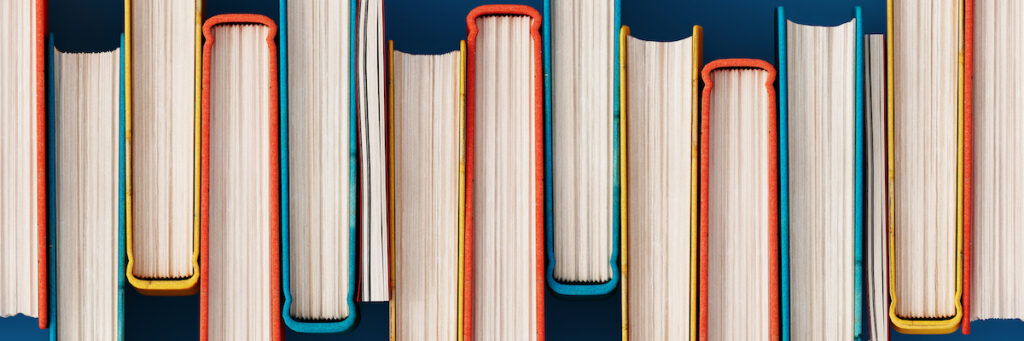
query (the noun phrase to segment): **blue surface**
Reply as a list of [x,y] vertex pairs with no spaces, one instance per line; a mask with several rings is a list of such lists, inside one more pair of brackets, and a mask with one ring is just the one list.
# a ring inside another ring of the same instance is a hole
[[[656,1],[622,0],[622,24],[629,25],[635,37],[653,40],[674,40],[691,35],[694,24],[704,26],[704,62],[720,58],[743,57],[763,59],[775,64],[774,9],[785,5],[787,16],[808,24],[832,24],[850,19],[850,9],[857,4],[863,8],[864,33],[882,33],[884,29],[884,1],[820,0],[666,0]],[[479,1],[457,0],[435,1],[385,0],[386,34],[402,51],[424,53],[448,52],[465,37],[465,15],[475,6],[485,3],[524,3],[542,11],[542,0]],[[59,46],[70,51],[94,51],[109,50],[118,46],[123,24],[123,0],[50,0],[51,29]],[[130,288],[124,291],[124,340],[193,340],[198,336],[198,296],[178,297],[152,297],[140,295]],[[619,340],[620,309],[619,290],[615,289],[610,295],[591,300],[569,300],[548,293],[545,303],[548,340]],[[362,319],[350,334],[298,334],[286,329],[287,340],[385,340],[387,336],[387,304],[358,304]],[[1024,323],[1019,321],[990,320],[973,322],[970,337],[959,334],[920,336],[891,333],[893,340],[999,340],[1024,338]],[[207,0],[207,15],[237,12],[259,13],[277,20],[278,0]],[[47,340],[48,331],[37,329],[37,319],[19,316],[0,319],[0,340]]]

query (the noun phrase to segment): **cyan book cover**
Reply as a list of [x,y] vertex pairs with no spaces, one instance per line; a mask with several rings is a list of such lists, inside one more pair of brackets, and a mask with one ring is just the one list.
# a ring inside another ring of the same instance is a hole
[[[791,339],[790,326],[790,299],[793,294],[790,290],[790,241],[789,226],[790,220],[789,189],[789,177],[788,100],[789,92],[787,52],[787,19],[784,7],[780,6],[776,9],[777,28],[777,61],[779,73],[778,89],[779,97],[778,107],[780,210],[780,249],[781,331],[783,340]],[[855,139],[854,144],[854,213],[853,217],[854,259],[853,293],[855,338],[859,340],[864,339],[862,322],[864,313],[863,286],[863,231],[864,143],[864,105],[863,92],[864,88],[863,23],[861,6],[854,6],[855,27],[854,104]]]
[[[289,207],[288,132],[288,78],[287,7],[288,0],[279,0],[278,33],[279,70],[280,132],[281,220],[281,276],[284,301],[281,313],[286,326],[292,330],[303,333],[334,333],[350,331],[359,319],[359,313],[355,301],[358,274],[357,261],[358,225],[357,194],[359,190],[357,178],[359,173],[358,168],[358,141],[357,124],[356,95],[355,58],[350,58],[349,72],[350,94],[350,142],[349,161],[351,166],[348,177],[349,181],[349,232],[350,236],[349,259],[349,288],[347,299],[350,314],[347,318],[337,321],[306,321],[293,318],[290,313],[292,301],[290,271]],[[350,56],[356,56],[356,20],[351,20],[350,25]],[[356,18],[357,1],[353,0],[350,7],[350,18]]]
[[554,276],[556,260],[554,248],[554,232],[555,226],[554,215],[552,174],[553,164],[552,130],[551,49],[551,0],[544,0],[542,19],[544,82],[544,113],[543,122],[544,144],[544,208],[547,264],[546,269],[546,280],[550,288],[557,294],[569,296],[586,296],[605,295],[611,293],[618,285],[620,274],[618,263],[621,215],[620,194],[621,189],[619,167],[621,160],[619,128],[620,121],[619,88],[619,45],[618,40],[621,14],[621,0],[614,0],[614,16],[613,31],[610,36],[615,40],[612,44],[613,50],[612,119],[613,124],[612,155],[612,170],[610,180],[612,191],[612,210],[611,221],[612,251],[609,261],[612,276],[608,281],[601,283],[568,283],[557,280]]

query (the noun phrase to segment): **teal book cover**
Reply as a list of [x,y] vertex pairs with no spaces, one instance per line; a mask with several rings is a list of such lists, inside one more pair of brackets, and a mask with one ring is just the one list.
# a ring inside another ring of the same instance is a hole
[[[779,132],[780,240],[780,270],[781,324],[782,340],[791,340],[791,297],[802,293],[792,293],[790,283],[790,223],[792,207],[789,198],[790,187],[789,170],[789,103],[790,89],[788,75],[789,67],[787,45],[787,16],[784,8],[781,6],[776,9],[777,63],[779,73],[778,90],[779,97],[778,120]],[[865,340],[865,328],[862,324],[865,315],[863,287],[864,281],[863,231],[864,211],[863,205],[864,179],[864,73],[864,52],[862,8],[856,5],[853,9],[855,23],[854,36],[854,81],[852,85],[854,90],[854,140],[853,223],[850,227],[853,231],[853,292],[854,320],[855,340]]]
[[[46,81],[47,111],[46,135],[47,183],[47,236],[46,234],[48,281],[48,334],[51,341],[57,340],[57,301],[60,294],[57,290],[56,278],[61,275],[56,271],[56,257],[60,246],[56,241],[57,212],[60,208],[56,204],[56,185],[55,174],[59,166],[55,160],[55,141],[53,128],[56,124],[55,112],[54,67],[54,55],[55,48],[54,39],[51,35],[47,45],[47,77]],[[125,248],[125,152],[124,139],[119,137],[118,156],[117,209],[117,252],[119,256],[117,262],[117,330],[118,340],[124,340],[124,298],[125,276],[124,272],[127,259]],[[124,107],[125,103],[124,92],[124,36],[120,35],[119,51],[120,68],[118,72],[119,83],[118,96],[118,136],[123,137],[125,133]],[[2,322],[0,322],[0,336],[4,335]]]
[[[351,330],[359,319],[359,311],[355,302],[358,273],[357,263],[358,255],[357,251],[358,231],[357,219],[358,167],[358,136],[356,124],[350,124],[349,162],[351,166],[348,176],[350,192],[348,197],[349,201],[349,224],[348,229],[350,244],[349,267],[349,290],[346,298],[350,314],[345,319],[337,321],[310,321],[293,318],[290,313],[292,303],[290,267],[291,263],[290,250],[289,198],[288,115],[288,71],[287,10],[288,0],[279,0],[278,24],[279,80],[280,147],[281,205],[281,276],[284,301],[281,313],[286,326],[294,332],[319,334],[345,332]],[[356,111],[356,91],[355,58],[350,58],[349,72],[350,96],[350,122],[357,122]],[[352,20],[350,24],[351,40],[351,55],[356,56],[355,32],[356,21]],[[356,18],[356,1],[352,1],[349,9],[351,18]]]
[[557,260],[554,248],[555,230],[558,222],[554,221],[553,165],[552,128],[552,91],[551,87],[552,59],[551,38],[552,34],[551,13],[551,0],[545,0],[543,6],[542,23],[544,78],[544,116],[543,120],[544,142],[544,192],[545,246],[547,259],[546,280],[552,291],[560,295],[580,297],[607,295],[615,289],[619,281],[620,272],[618,259],[620,250],[619,246],[621,215],[620,195],[621,187],[620,183],[619,164],[621,157],[619,146],[620,103],[619,93],[619,45],[618,41],[621,13],[621,0],[613,0],[614,15],[611,35],[613,51],[612,68],[613,72],[612,93],[612,157],[611,177],[607,180],[611,185],[612,210],[610,219],[612,252],[608,262],[611,269],[611,278],[605,282],[591,283],[576,283],[564,282],[556,279],[554,273]]

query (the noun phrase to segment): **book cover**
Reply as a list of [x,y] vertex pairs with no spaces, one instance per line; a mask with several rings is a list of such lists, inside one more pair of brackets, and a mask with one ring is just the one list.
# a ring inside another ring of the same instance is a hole
[[47,7],[47,0],[36,0],[36,16],[35,20],[36,34],[34,41],[36,45],[35,70],[36,79],[41,81],[36,81],[36,107],[37,123],[36,127],[37,145],[36,165],[37,169],[37,188],[35,192],[39,193],[36,204],[38,208],[37,242],[38,254],[37,267],[38,285],[37,289],[38,299],[37,309],[38,313],[39,329],[46,329],[49,325],[49,318],[48,313],[53,311],[48,305],[48,290],[53,278],[48,276],[48,270],[53,270],[48,265],[48,261],[53,259],[47,252],[48,247],[47,238],[49,213],[45,208],[53,201],[50,184],[52,173],[47,165],[51,156],[52,142],[47,127],[52,126],[51,115],[47,110],[53,107],[48,86],[52,80],[46,74],[47,67],[52,70],[52,59],[50,55],[53,48],[53,39],[52,34],[47,44]]
[[[708,274],[709,182],[710,157],[709,150],[711,92],[714,86],[711,73],[717,69],[735,68],[762,69],[769,73],[765,82],[765,89],[768,94],[768,122],[776,122],[776,94],[774,86],[776,71],[772,65],[762,60],[750,59],[719,59],[706,64],[701,72],[704,85],[701,101],[700,156],[700,244],[699,317],[698,334],[700,340],[707,340],[708,318]],[[779,259],[773,256],[769,261],[769,274],[776,274],[770,277],[770,333],[773,339],[778,339],[780,334],[779,311]],[[779,181],[769,181],[768,188],[769,198],[769,237],[768,246],[769,254],[778,254],[779,219]],[[778,128],[769,124],[768,139],[768,150],[769,179],[778,179]]]
[[[600,283],[566,283],[558,281],[554,276],[556,258],[554,248],[554,231],[552,168],[552,120],[551,116],[552,106],[551,75],[551,0],[544,0],[542,23],[544,80],[544,129],[544,216],[546,240],[545,246],[548,259],[546,274],[548,286],[557,294],[571,296],[592,296],[609,294],[618,284],[620,272],[616,261],[620,253],[620,248],[613,248],[609,261],[612,276],[608,281]],[[617,201],[624,200],[623,188],[625,177],[613,172],[612,177],[612,242],[613,247],[619,245],[620,224],[624,224],[622,205]],[[613,135],[613,147],[612,154],[618,156],[612,158],[613,162],[612,169],[621,173],[621,163],[625,162],[619,141],[624,140],[625,132],[619,128],[621,120],[619,94],[617,90],[613,90],[612,105],[613,124],[612,131],[621,133]],[[620,43],[613,44],[613,89],[618,89],[620,82],[619,65],[622,59],[620,55]],[[614,17],[613,30],[618,33],[620,25],[621,0],[614,0]]]
[[[777,25],[778,71],[779,84],[778,88],[779,180],[779,205],[780,297],[781,336],[783,340],[790,340],[790,275],[789,232],[790,208],[789,204],[788,111],[788,84],[787,37],[786,18],[784,9],[781,5],[776,12]],[[860,339],[863,319],[863,287],[864,259],[863,255],[864,195],[864,138],[865,134],[864,117],[864,51],[862,11],[860,6],[854,6],[854,13],[856,42],[854,51],[855,55],[854,110],[855,134],[854,149],[854,208],[853,212],[854,288],[854,323],[855,337]]]
[[892,190],[895,180],[894,176],[895,154],[893,145],[895,136],[894,107],[894,45],[893,41],[894,33],[893,0],[886,0],[886,20],[887,32],[886,49],[890,53],[886,54],[886,95],[887,99],[886,140],[887,193],[888,211],[887,221],[889,241],[889,268],[888,273],[890,293],[890,304],[889,315],[892,326],[897,332],[908,334],[949,334],[960,328],[963,334],[969,334],[970,326],[969,310],[970,292],[970,261],[972,198],[972,114],[972,85],[970,80],[973,74],[973,0],[963,0],[964,7],[958,23],[950,23],[960,28],[963,39],[958,47],[960,59],[958,70],[958,108],[957,136],[959,140],[957,154],[957,199],[956,235],[958,242],[956,253],[956,311],[953,316],[945,319],[906,319],[896,315],[895,308],[897,300],[895,289],[894,213],[895,197]]
[[[177,279],[148,279],[136,277],[133,272],[132,206],[133,201],[132,190],[132,48],[132,0],[124,0],[124,30],[125,40],[124,47],[125,63],[124,68],[125,78],[125,119],[126,130],[124,136],[126,148],[126,224],[125,232],[127,259],[127,268],[125,272],[128,282],[141,293],[147,295],[190,295],[196,293],[199,275],[199,235],[200,221],[206,218],[194,213],[193,226],[193,247],[192,258],[193,274],[189,277]],[[202,37],[201,32],[204,4],[203,0],[196,0],[195,31],[195,119],[195,132],[200,131],[201,116],[200,103],[201,98],[200,89],[202,57],[201,52]],[[200,154],[200,134],[194,134],[194,165],[195,169],[194,192],[194,212],[199,212]]]
[[[389,207],[394,207],[394,189],[395,163],[393,149],[396,145],[394,135],[394,117],[393,113],[395,98],[390,94],[394,94],[394,42],[389,40],[387,54],[388,58],[387,69],[388,92],[387,139],[389,147],[388,160],[388,195]],[[464,254],[463,249],[464,237],[464,215],[465,151],[459,156],[458,179],[458,233],[457,284],[458,297],[457,310],[462,311],[463,273]],[[465,143],[465,133],[466,65],[466,41],[460,41],[459,53],[460,67],[458,71],[459,89],[458,95],[460,112],[458,125],[460,128],[459,143]],[[388,302],[389,306],[389,340],[396,340],[396,302],[395,264],[394,247],[389,247],[389,289],[391,296]],[[389,245],[394,245],[395,228],[390,228],[389,233]],[[389,210],[389,226],[393,226],[395,210]],[[461,330],[461,320],[462,314],[457,314],[458,325],[456,330]],[[460,340],[463,335],[457,334]]]
[[[281,311],[286,325],[294,331],[305,333],[334,333],[347,331],[353,328],[359,318],[355,303],[358,287],[358,223],[357,196],[359,192],[358,169],[358,139],[357,126],[355,60],[356,50],[356,20],[349,23],[351,47],[351,55],[348,80],[350,89],[350,140],[349,161],[351,166],[348,176],[350,192],[349,199],[349,254],[349,291],[346,298],[350,313],[347,318],[339,321],[303,321],[294,319],[290,314],[292,302],[290,266],[290,230],[288,146],[288,83],[287,0],[279,0],[279,72],[280,126],[281,211],[282,215],[280,237],[282,242],[281,253],[281,274],[284,305]],[[356,1],[351,1],[350,6],[350,17],[355,19],[357,8]]]
[[[619,199],[621,225],[619,240],[620,252],[622,340],[627,341],[629,333],[628,264],[629,257],[628,236],[628,175],[627,158],[629,154],[627,128],[629,123],[628,102],[628,85],[626,81],[626,71],[628,67],[627,39],[630,35],[630,27],[623,25],[620,29],[617,54],[620,62],[618,68],[620,82],[617,86],[619,97],[618,105],[621,119],[618,129],[621,137],[618,142],[620,152],[619,171],[621,187]],[[696,339],[698,319],[698,273],[699,206],[694,204],[689,208],[691,225],[690,242],[690,279],[688,283],[690,294],[690,339]],[[703,63],[703,26],[695,25],[692,29],[692,58],[691,98],[698,99],[700,74]],[[697,203],[700,195],[699,188],[699,137],[698,130],[694,129],[692,136],[690,168],[695,171],[690,174],[691,188],[691,203]],[[693,128],[700,119],[699,101],[694,100],[690,109]]]
[[[59,274],[56,271],[56,209],[40,212],[47,216],[45,233],[40,233],[40,241],[45,247],[45,252],[40,252],[41,264],[40,275],[41,282],[40,289],[39,324],[41,329],[49,329],[49,339],[53,341],[57,340],[57,302],[56,279]],[[125,197],[126,193],[125,180],[125,155],[124,140],[121,140],[118,158],[118,222],[117,226],[118,236],[118,256],[117,301],[118,340],[123,340],[124,322],[124,290],[126,257],[125,246]],[[46,170],[45,174],[46,180],[45,205],[56,208],[55,184],[55,140],[54,131],[55,107],[54,72],[50,72],[46,74],[46,82],[40,82],[45,88],[47,106],[45,112],[46,117],[45,122],[47,128],[44,135],[46,140],[45,156]],[[123,33],[120,38],[120,57],[119,120],[119,134],[125,134],[125,57],[124,53],[125,39]],[[50,33],[45,52],[47,70],[54,70],[54,37]],[[45,17],[45,12],[41,16]]]
[[[536,137],[533,167],[543,168],[542,136],[541,131],[544,106],[542,40],[540,29],[542,21],[540,13],[531,7],[523,5],[483,5],[473,9],[466,18],[467,27],[466,98],[466,121],[464,191],[464,231],[462,295],[461,303],[462,325],[461,341],[469,341],[473,339],[473,227],[472,207],[473,203],[474,134],[476,47],[478,28],[475,21],[478,17],[492,15],[520,15],[532,17],[531,35],[533,48],[534,76],[534,116]],[[535,190],[538,195],[535,205],[537,222],[535,239],[537,263],[535,267],[537,311],[537,340],[544,340],[544,271],[543,186],[543,169],[537,173]]]
[[[262,15],[248,14],[223,14],[209,18],[204,24],[202,30],[205,41],[203,46],[201,120],[201,175],[200,204],[201,208],[200,253],[200,295],[199,320],[200,340],[208,340],[209,267],[209,233],[210,145],[210,96],[211,58],[212,46],[215,41],[212,31],[213,27],[220,24],[237,24],[241,23],[263,25],[269,28],[266,42],[270,57],[268,61],[271,105],[269,105],[270,116],[280,118],[278,110],[278,94],[279,86],[277,76],[277,48],[273,39],[278,29],[272,20]],[[281,201],[279,196],[280,182],[271,180],[269,194],[270,206],[270,273],[271,337],[275,340],[284,339],[279,317],[281,313],[280,294],[280,244],[280,219]],[[268,137],[270,143],[269,156],[270,179],[278,178],[281,172],[279,168],[279,135],[281,123],[277,120],[270,119],[270,133]]]

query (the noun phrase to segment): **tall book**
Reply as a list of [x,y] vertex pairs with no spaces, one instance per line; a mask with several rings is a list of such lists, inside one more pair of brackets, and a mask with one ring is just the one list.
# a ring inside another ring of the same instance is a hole
[[[359,301],[368,302],[384,302],[389,300],[389,220],[387,166],[388,151],[386,127],[387,123],[385,98],[387,61],[385,43],[383,0],[352,0],[359,11],[352,16],[355,20],[355,37],[353,41],[356,65],[355,69],[356,107],[358,128],[359,212],[359,265],[360,281],[357,288]],[[320,14],[314,11],[306,15]]]
[[0,4],[6,19],[1,21],[0,39],[10,44],[0,60],[0,82],[6,90],[0,93],[0,102],[6,107],[0,115],[0,134],[3,138],[3,146],[0,151],[0,218],[0,262],[0,318],[20,314],[39,318],[40,329],[48,327],[46,231],[47,227],[46,132],[46,43],[47,5],[45,0],[30,1],[13,1]]
[[485,5],[473,9],[467,17],[466,136],[465,227],[465,248],[462,303],[462,340],[479,339],[544,340],[544,325],[543,166],[543,96],[541,18],[536,9],[521,5]]
[[359,185],[359,154],[356,65],[358,52],[356,21],[358,7],[356,1],[317,0],[313,1],[281,0],[280,5],[280,94],[281,126],[282,242],[282,288],[284,296],[283,317],[285,324],[293,330],[306,333],[331,333],[350,330],[358,319],[356,301],[360,275]]
[[864,124],[863,23],[860,7],[855,7],[853,20],[833,26],[803,25],[787,19],[783,6],[777,9],[777,27],[779,83],[780,262],[782,339],[860,339],[862,317],[863,250]]
[[51,340],[87,339],[121,340],[124,320],[123,298],[125,259],[124,228],[125,224],[124,74],[123,35],[119,47],[111,51],[84,53],[63,52],[54,47],[52,35],[48,49],[49,59],[48,99],[50,103],[47,121],[47,183],[48,229],[46,233],[49,264],[49,319],[41,317],[40,322],[47,321]]
[[1024,311],[1021,276],[1024,272],[1021,261],[1024,257],[1024,235],[1020,234],[1022,204],[1020,192],[1024,186],[1020,173],[1021,163],[1024,158],[1019,147],[1024,139],[1021,117],[1024,80],[1020,50],[1024,44],[1018,39],[1024,31],[1024,27],[1017,18],[1024,10],[1020,2],[1009,1],[973,0],[973,21],[965,21],[966,54],[973,62],[973,77],[965,78],[964,87],[973,90],[976,96],[965,96],[964,109],[973,113],[973,125],[964,128],[971,130],[975,136],[970,153],[973,165],[974,186],[966,189],[976,202],[976,209],[971,229],[973,233],[970,260],[964,263],[964,276],[970,276],[972,291],[963,293],[971,302],[969,313],[965,307],[965,320],[994,319],[1024,319]]
[[865,280],[863,285],[867,286],[863,291],[866,296],[867,310],[868,337],[872,340],[888,340],[889,332],[888,242],[885,193],[886,166],[885,117],[886,113],[885,38],[884,34],[865,34],[864,39],[864,79],[865,163],[863,212],[864,216],[864,264]]
[[776,114],[775,69],[766,61],[746,59],[723,59],[713,61],[704,66],[702,73],[703,82],[700,157],[700,285],[698,334],[700,340],[777,340],[780,336],[778,240],[779,234],[779,214],[778,125]]
[[388,144],[391,148],[389,161],[389,198],[392,253],[390,316],[390,340],[456,340],[461,329],[460,297],[463,286],[463,250],[465,163],[465,42],[461,43],[460,49],[442,54],[413,54],[396,50],[392,41],[389,45],[389,103]]
[[888,5],[887,138],[887,208],[890,251],[890,318],[894,329],[902,333],[923,334],[951,333],[961,326],[964,333],[968,333],[970,319],[966,317],[970,300],[970,270],[971,240],[972,136],[970,103],[971,93],[971,54],[972,37],[966,31],[973,20],[973,0],[888,0]]
[[543,19],[545,102],[544,128],[545,196],[545,225],[547,258],[547,283],[555,293],[573,296],[606,295],[615,288],[619,279],[618,269],[620,210],[620,177],[618,65],[619,61],[617,38],[620,18],[620,0],[546,0]]
[[175,0],[139,1],[125,0],[125,31],[126,153],[126,241],[128,262],[126,273],[128,282],[141,293],[152,295],[193,295],[198,289],[200,211],[199,207],[200,159],[200,105],[202,0]]
[[696,339],[698,298],[697,246],[698,238],[698,164],[699,136],[698,87],[702,56],[703,28],[694,25],[691,37],[669,42],[647,41],[630,36],[629,27],[623,26],[620,35],[621,110],[622,118],[620,148],[624,157],[621,163],[622,189],[621,269],[622,273],[622,340],[669,340]]
[[204,44],[203,51],[202,109],[201,208],[203,212],[201,224],[200,291],[200,340],[215,339],[279,340],[283,337],[281,322],[279,250],[280,203],[279,138],[277,51],[275,44],[276,27],[272,20],[264,16],[248,14],[225,14],[208,18],[203,27]]

